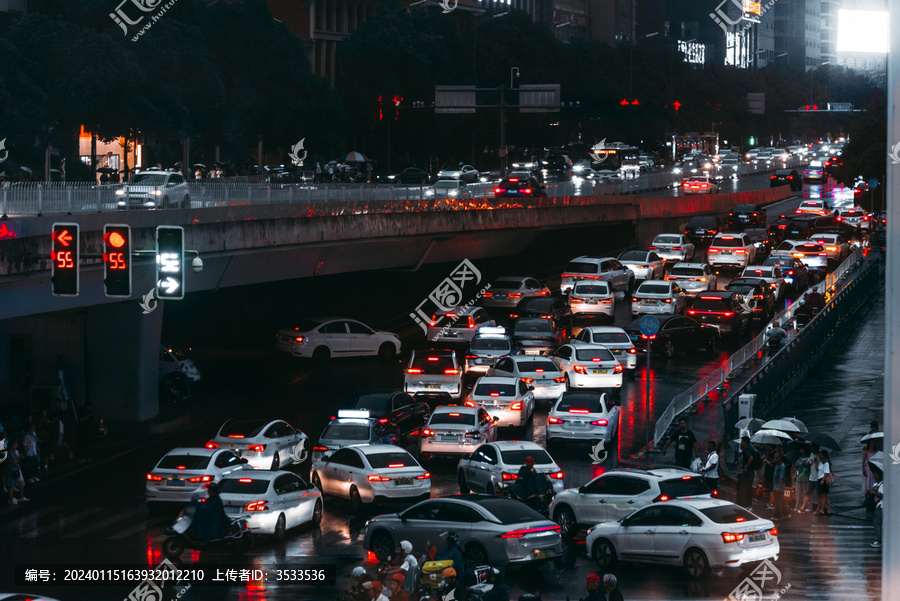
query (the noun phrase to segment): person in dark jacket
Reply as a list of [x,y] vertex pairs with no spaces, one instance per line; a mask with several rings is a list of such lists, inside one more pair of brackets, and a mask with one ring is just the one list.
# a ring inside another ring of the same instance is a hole
[[608,601],[624,601],[622,593],[617,587],[617,579],[615,575],[611,574],[605,574],[603,578],[603,583],[607,593]]
[[488,578],[487,582],[493,586],[482,598],[482,601],[510,601],[509,591],[502,572],[496,568],[492,568],[488,574]]
[[445,568],[442,573],[443,584],[442,589],[442,599],[449,601],[453,600],[460,601],[468,601],[468,591],[465,585],[459,581],[456,570],[452,568]]
[[585,582],[586,589],[588,593],[586,597],[581,601],[607,601],[607,599],[601,588],[601,580],[598,574],[594,573],[591,573],[587,575]]
[[547,507],[547,500],[552,494],[553,490],[552,486],[545,476],[536,472],[534,468],[535,460],[530,456],[525,458],[525,463],[519,470],[517,475],[515,492],[524,502],[533,508],[539,510]]
[[195,537],[202,540],[212,540],[221,539],[225,537],[232,523],[230,519],[225,512],[223,504],[218,492],[218,484],[210,483],[207,488],[209,498],[198,504],[193,523]]
[[443,551],[437,553],[435,557],[435,561],[448,560],[453,560],[453,568],[456,574],[462,574],[465,566],[462,550],[459,544],[459,538],[457,534],[451,531],[445,534],[447,546]]

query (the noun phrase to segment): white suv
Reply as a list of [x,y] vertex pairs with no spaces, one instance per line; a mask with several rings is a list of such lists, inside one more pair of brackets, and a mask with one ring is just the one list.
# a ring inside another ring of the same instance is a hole
[[172,171],[140,171],[134,175],[132,179],[121,188],[116,190],[117,206],[119,210],[133,209],[190,208],[190,199],[188,186],[181,173]]
[[708,250],[708,263],[712,268],[733,267],[745,268],[754,261],[756,254],[756,247],[748,235],[744,233],[730,233],[728,234],[718,234],[712,242]]

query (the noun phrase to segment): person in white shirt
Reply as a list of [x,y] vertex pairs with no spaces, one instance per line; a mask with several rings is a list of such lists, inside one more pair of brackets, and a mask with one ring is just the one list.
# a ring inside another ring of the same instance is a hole
[[817,489],[819,497],[818,510],[815,515],[820,515],[831,516],[832,514],[830,505],[829,492],[830,485],[825,482],[825,475],[831,473],[829,456],[826,450],[822,449],[819,454],[819,461],[817,473],[818,489]]
[[718,468],[719,460],[717,445],[715,441],[711,440],[707,442],[707,448],[708,454],[704,464],[700,471],[703,475],[711,491],[716,491],[718,486],[719,474]]
[[400,550],[404,558],[403,562],[399,567],[388,570],[387,576],[391,576],[394,574],[402,574],[404,577],[404,590],[411,595],[415,594],[418,577],[418,561],[412,553],[413,547],[409,541],[404,540],[400,542]]
[[875,510],[873,523],[875,539],[869,546],[876,548],[882,547],[883,508],[883,472],[876,466],[870,463],[868,467],[870,472],[874,478],[875,482],[868,492],[873,495],[877,502]]
[[370,598],[374,601],[389,601],[388,597],[383,594],[382,590],[383,586],[381,582],[375,581],[366,582],[363,586],[370,594]]

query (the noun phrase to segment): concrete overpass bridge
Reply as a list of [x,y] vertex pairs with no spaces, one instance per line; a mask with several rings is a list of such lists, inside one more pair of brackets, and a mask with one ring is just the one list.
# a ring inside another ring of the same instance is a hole
[[132,249],[155,249],[155,228],[159,225],[182,225],[185,229],[185,248],[197,251],[205,264],[202,273],[186,272],[186,293],[283,280],[388,268],[416,269],[426,263],[455,262],[516,254],[545,231],[592,227],[597,235],[597,253],[604,251],[604,239],[611,230],[631,244],[643,244],[662,231],[678,231],[692,214],[724,214],[736,203],[749,202],[770,203],[791,196],[788,187],[732,194],[684,197],[564,196],[535,199],[524,206],[519,199],[412,200],[309,203],[246,203],[220,207],[108,213],[92,212],[25,217],[0,222],[13,237],[0,238],[0,367],[0,388],[7,403],[38,405],[54,394],[63,370],[68,392],[78,404],[89,398],[99,413],[114,419],[146,420],[158,414],[157,365],[164,306],[144,315],[138,301],[155,286],[156,268],[154,257],[136,257],[133,261],[133,296],[127,300],[104,297],[102,265],[97,258],[82,260],[80,295],[73,298],[53,297],[50,291],[51,226],[54,221],[78,222],[81,227],[81,254],[101,254],[104,223],[128,223],[132,228]]

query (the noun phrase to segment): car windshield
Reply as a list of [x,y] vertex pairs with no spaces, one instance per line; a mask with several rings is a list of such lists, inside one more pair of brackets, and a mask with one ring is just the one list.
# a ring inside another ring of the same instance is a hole
[[679,244],[681,241],[679,236],[657,236],[652,244],[656,245],[661,244],[666,245],[675,244]]
[[268,490],[270,481],[264,479],[242,478],[228,478],[222,480],[219,485],[219,493],[224,494],[253,495],[258,495],[265,494]]
[[141,173],[134,176],[130,182],[127,183],[130,185],[153,186],[161,186],[165,185],[167,176],[165,174],[155,173]]
[[294,328],[295,331],[302,332],[309,332],[321,325],[321,321],[306,319],[308,320],[301,320]]
[[580,283],[575,285],[574,292],[575,295],[609,295],[609,290],[607,282],[596,282],[598,283],[582,284]]
[[753,294],[756,289],[756,285],[745,282],[737,281],[735,280],[728,284],[729,285],[725,288],[730,291],[734,291],[743,294]]
[[709,495],[711,491],[704,478],[700,476],[694,476],[690,477],[681,477],[664,480],[659,483],[661,493],[671,498],[687,497],[705,495]]
[[690,221],[687,228],[715,228],[716,226],[714,219],[709,217],[693,217]]
[[522,524],[532,522],[548,522],[547,518],[529,507],[525,504],[517,501],[497,497],[479,500],[478,505],[495,517],[496,520],[505,525],[518,524]]
[[474,426],[476,423],[476,414],[469,412],[440,412],[436,413],[433,413],[429,423],[433,425],[450,424],[457,425]]
[[210,462],[210,456],[184,455],[168,455],[161,460],[157,466],[158,469],[204,470]]
[[700,311],[727,311],[731,310],[730,302],[724,299],[708,297],[701,297],[693,302],[692,309]]
[[730,237],[720,237],[714,240],[712,246],[715,247],[733,248],[738,247],[743,247],[744,244],[742,239],[729,236]]
[[803,201],[805,202],[801,202],[800,207],[803,208],[820,208],[822,207],[822,203],[817,201]]
[[618,257],[622,261],[639,261],[644,262],[648,260],[648,253],[645,251],[628,251],[622,254]]
[[817,236],[812,238],[815,242],[823,244],[832,244],[836,243],[835,236]]
[[771,257],[764,262],[763,266],[781,267],[786,266],[792,266],[792,262],[789,258],[785,257]]
[[669,271],[669,276],[674,277],[696,277],[703,276],[704,272],[702,268],[674,267]]
[[390,406],[390,398],[385,395],[362,395],[353,404],[352,409],[361,410],[368,410],[373,414],[382,414],[388,411]]
[[370,437],[370,429],[368,424],[359,424],[337,423],[332,422],[324,431],[321,438],[333,440],[351,440],[368,441]]
[[599,270],[599,264],[595,263],[577,262],[570,262],[567,266],[565,271],[568,273],[579,274],[596,274]]
[[600,344],[623,343],[630,343],[631,341],[629,337],[623,332],[601,332],[593,334],[593,342]]
[[708,518],[718,524],[731,524],[754,521],[759,519],[758,517],[737,505],[730,504],[726,505],[711,507],[699,510]]
[[371,466],[375,469],[410,467],[419,467],[414,458],[407,452],[384,452],[386,453],[368,454],[366,456]]
[[532,360],[528,361],[521,361],[517,363],[519,372],[524,373],[543,373],[547,372],[552,373],[558,372],[558,369],[552,361],[544,360]]
[[636,293],[649,294],[669,294],[669,285],[662,283],[651,283],[645,282],[640,285]]
[[548,334],[548,335],[553,333],[552,324],[549,319],[536,318],[532,319],[519,319],[516,323],[514,330],[514,335]]
[[553,460],[545,450],[538,448],[532,449],[521,449],[501,450],[500,454],[504,463],[508,465],[523,465],[527,457],[532,457],[537,465],[549,465],[553,463]]
[[611,352],[608,349],[603,348],[599,349],[577,349],[575,354],[578,361],[610,361],[615,360]]
[[230,420],[221,429],[219,435],[222,436],[236,438],[252,438],[258,436],[265,426],[271,422],[263,420]]
[[558,403],[555,409],[560,412],[573,411],[577,412],[602,413],[604,409],[600,395],[565,395],[565,393]]
[[413,360],[411,370],[422,370],[417,373],[429,374],[444,374],[446,370],[456,369],[450,356],[444,355],[435,355],[424,353],[426,354],[417,354]]
[[509,397],[515,397],[517,393],[516,386],[515,384],[495,383],[478,383],[473,392],[474,395],[479,396]]
[[745,229],[744,232],[746,234],[754,241],[767,239],[768,233],[766,229],[756,228],[752,228],[750,229]]
[[470,349],[474,351],[478,350],[487,351],[506,351],[510,350],[510,344],[507,338],[488,338],[476,337],[471,344]]
[[499,279],[494,281],[491,285],[491,289],[503,289],[516,290],[520,288],[522,283],[521,280],[515,279]]

